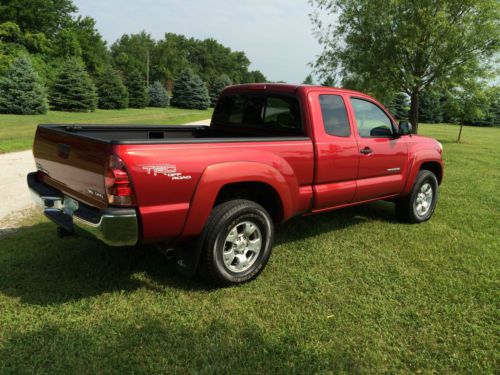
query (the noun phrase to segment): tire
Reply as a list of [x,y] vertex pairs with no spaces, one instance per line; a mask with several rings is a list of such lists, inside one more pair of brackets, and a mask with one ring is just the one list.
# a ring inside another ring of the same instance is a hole
[[223,203],[215,207],[207,221],[204,232],[204,242],[199,267],[200,274],[210,283],[225,286],[241,284],[256,278],[264,269],[271,254],[274,237],[274,228],[272,220],[267,211],[257,203],[246,200],[239,199]]
[[[430,219],[434,212],[437,203],[438,195],[438,182],[436,177],[433,172],[426,170],[420,170],[416,178],[415,182],[409,195],[396,201],[396,212],[399,219],[404,222],[416,224],[424,222]],[[429,199],[429,191],[432,194]]]

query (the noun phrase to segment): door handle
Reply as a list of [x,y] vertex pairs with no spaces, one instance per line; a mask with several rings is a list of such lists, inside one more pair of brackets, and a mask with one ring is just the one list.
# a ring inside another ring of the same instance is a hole
[[364,154],[365,155],[371,154],[374,151],[371,148],[367,147],[363,148],[361,151],[360,149],[360,153]]

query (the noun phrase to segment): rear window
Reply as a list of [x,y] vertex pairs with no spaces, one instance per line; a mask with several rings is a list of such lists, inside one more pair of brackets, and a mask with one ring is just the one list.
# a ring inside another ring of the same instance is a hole
[[250,93],[248,94],[232,94],[224,95],[219,101],[214,111],[213,120],[217,125],[246,128],[273,130],[280,134],[291,135],[303,135],[302,128],[300,108],[299,104],[296,98],[289,96],[274,94],[258,94]]

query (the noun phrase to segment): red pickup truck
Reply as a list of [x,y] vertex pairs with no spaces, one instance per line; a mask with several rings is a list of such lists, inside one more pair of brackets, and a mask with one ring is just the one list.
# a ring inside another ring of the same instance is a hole
[[275,225],[297,215],[308,215],[381,199],[395,202],[396,213],[405,222],[418,223],[428,220],[433,215],[443,174],[442,145],[435,140],[411,134],[411,126],[406,122],[397,123],[385,108],[372,98],[362,93],[341,89],[302,85],[272,84],[250,84],[229,87],[221,94],[209,126],[115,126],[93,125],[38,125],[33,150],[38,171],[28,174],[28,184],[36,201],[43,207],[45,215],[57,224],[61,234],[78,233],[89,234],[112,246],[175,242],[183,245],[178,264],[194,272],[198,270],[216,283],[237,284],[253,279],[263,270],[271,254]]

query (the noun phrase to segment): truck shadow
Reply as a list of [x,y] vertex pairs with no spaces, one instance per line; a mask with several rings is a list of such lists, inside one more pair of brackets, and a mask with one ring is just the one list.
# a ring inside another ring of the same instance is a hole
[[[54,225],[48,222],[43,222],[33,226],[21,228],[17,230],[0,233],[0,292],[6,295],[19,298],[24,303],[40,305],[60,304],[106,293],[118,291],[127,293],[142,288],[161,291],[167,286],[183,290],[211,290],[202,280],[185,278],[176,272],[174,261],[168,261],[161,253],[150,248],[111,248],[97,242],[81,238],[57,238]],[[360,224],[372,220],[394,222],[395,218],[392,203],[378,202],[370,204],[307,217],[293,219],[276,227],[276,245],[282,244]]]

